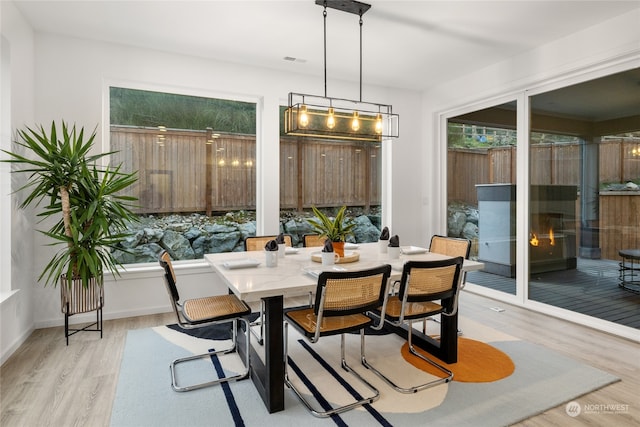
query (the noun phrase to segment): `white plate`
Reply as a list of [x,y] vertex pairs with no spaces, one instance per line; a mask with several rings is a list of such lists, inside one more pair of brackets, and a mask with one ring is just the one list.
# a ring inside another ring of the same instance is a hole
[[407,255],[416,254],[427,253],[428,249],[420,247],[413,246],[410,246],[406,247],[402,247],[401,250],[402,253]]
[[240,259],[236,260],[230,260],[223,262],[223,266],[228,269],[251,268],[257,267],[260,263],[260,261],[253,259]]
[[345,243],[344,248],[345,249],[358,249],[359,247],[359,245],[358,244],[350,243]]
[[293,254],[297,254],[299,252],[299,248],[290,247],[286,247],[285,249],[285,253],[286,255]]
[[317,279],[322,272],[325,271],[347,271],[345,268],[337,266],[325,266],[327,267],[319,268],[304,268],[305,273]]

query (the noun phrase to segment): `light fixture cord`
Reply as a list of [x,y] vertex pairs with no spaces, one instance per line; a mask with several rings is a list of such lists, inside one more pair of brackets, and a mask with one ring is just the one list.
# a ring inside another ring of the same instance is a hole
[[327,38],[326,34],[327,32],[326,28],[327,12],[327,3],[325,0],[324,5],[323,17],[324,25],[324,93],[325,99],[327,96]]
[[360,9],[359,13],[359,17],[360,43],[360,98],[360,102],[362,102],[362,61],[363,63],[362,56],[363,58],[362,51],[362,28],[363,24],[362,15],[362,9]]

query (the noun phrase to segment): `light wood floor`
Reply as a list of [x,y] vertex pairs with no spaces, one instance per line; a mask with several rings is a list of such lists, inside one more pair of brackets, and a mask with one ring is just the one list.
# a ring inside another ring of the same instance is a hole
[[[30,426],[108,426],[126,334],[127,330],[167,324],[174,322],[169,313],[106,321],[104,337],[101,341],[98,333],[82,333],[71,337],[69,347],[65,346],[62,328],[37,329],[0,369],[0,427]],[[522,422],[517,426],[640,426],[640,345],[629,341],[573,324],[464,292],[461,298],[461,313],[466,317],[524,340],[539,344],[620,377],[621,381],[574,400],[585,408],[590,404],[591,413],[572,418],[566,414],[564,404]],[[607,411],[613,405],[618,405],[621,412],[613,414]],[[499,305],[506,311],[499,313],[489,309]]]

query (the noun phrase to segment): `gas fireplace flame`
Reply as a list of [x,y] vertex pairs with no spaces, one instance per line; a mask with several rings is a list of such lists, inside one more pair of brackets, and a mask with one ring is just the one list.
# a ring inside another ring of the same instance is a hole
[[[531,232],[530,235],[531,236],[529,241],[531,246],[536,247],[540,246],[541,242],[541,240],[536,233]],[[553,228],[550,228],[547,237],[548,235],[548,245],[551,246],[555,246],[555,238]],[[543,236],[542,239],[546,239]],[[543,241],[546,243],[546,240]]]
[[539,245],[539,241],[537,236],[535,233],[531,233],[532,236],[530,240],[530,245],[536,247]]

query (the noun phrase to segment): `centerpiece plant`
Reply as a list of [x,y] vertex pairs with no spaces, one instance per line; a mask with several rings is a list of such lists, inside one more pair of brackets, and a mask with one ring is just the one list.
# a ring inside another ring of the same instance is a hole
[[103,273],[105,269],[117,275],[119,263],[112,255],[112,248],[128,235],[127,226],[138,219],[132,210],[135,197],[120,195],[122,191],[137,181],[137,173],[124,173],[120,166],[100,166],[99,161],[112,152],[90,154],[96,135],[95,129],[87,138],[83,128],[76,129],[63,121],[59,130],[54,120],[48,130],[41,126],[16,131],[19,139],[15,142],[22,153],[3,151],[10,156],[3,161],[19,165],[13,172],[28,174],[27,183],[16,191],[28,191],[20,208],[37,205],[40,222],[51,219],[55,221],[50,229],[41,232],[53,240],[51,245],[60,247],[44,268],[38,279],[55,287],[59,282],[61,287],[63,310],[66,314],[70,306],[84,307],[91,311],[96,310],[96,304],[102,305],[102,300],[87,304],[69,301],[69,291],[77,288],[86,289],[92,286],[98,286],[97,294],[102,298]]
[[344,254],[344,244],[348,236],[353,235],[353,230],[356,224],[351,219],[345,219],[346,206],[342,206],[338,211],[333,219],[332,219],[314,206],[311,207],[315,217],[307,220],[314,230],[319,233],[320,237],[325,237],[332,242],[335,252],[342,257]]

